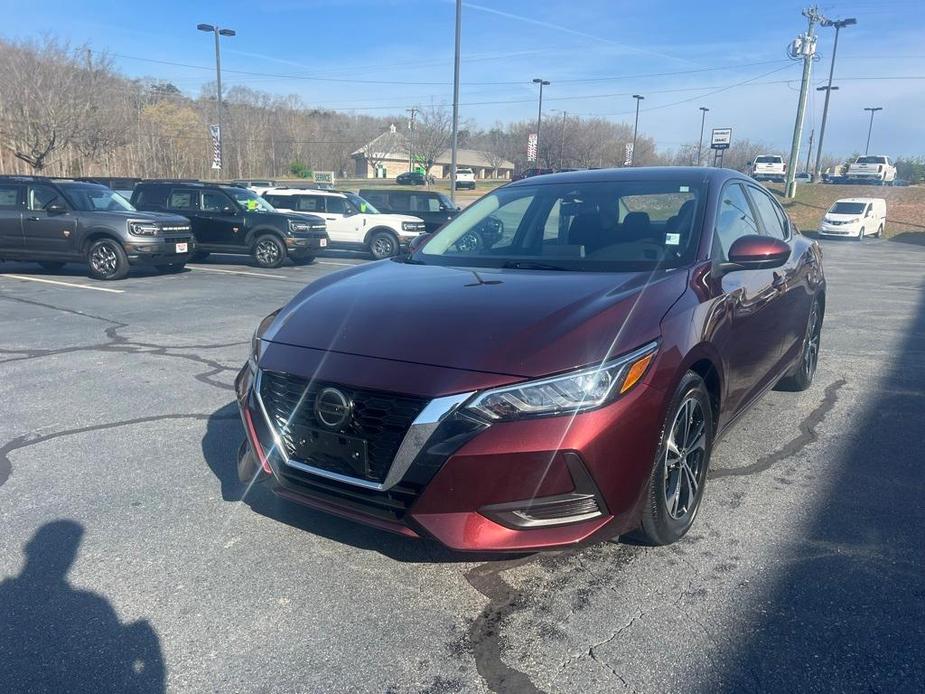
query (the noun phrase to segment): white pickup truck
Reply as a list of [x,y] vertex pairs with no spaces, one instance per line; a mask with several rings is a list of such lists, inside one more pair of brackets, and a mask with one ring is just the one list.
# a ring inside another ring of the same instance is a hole
[[470,168],[458,167],[456,171],[456,188],[461,189],[468,188],[474,190],[476,186],[475,176],[474,171]]
[[784,182],[786,175],[786,164],[781,155],[758,155],[753,162],[751,169],[751,174],[754,179],[759,181],[764,180],[769,180],[779,182]]
[[896,177],[896,168],[887,156],[877,155],[865,155],[859,157],[849,165],[846,176],[849,183],[866,183],[878,185],[892,185]]

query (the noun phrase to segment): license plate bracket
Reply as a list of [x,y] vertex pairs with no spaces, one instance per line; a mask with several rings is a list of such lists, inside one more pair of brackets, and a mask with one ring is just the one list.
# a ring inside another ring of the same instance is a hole
[[323,469],[368,479],[371,475],[369,465],[368,442],[364,439],[321,429],[302,427],[294,427],[288,432],[301,461],[309,465]]

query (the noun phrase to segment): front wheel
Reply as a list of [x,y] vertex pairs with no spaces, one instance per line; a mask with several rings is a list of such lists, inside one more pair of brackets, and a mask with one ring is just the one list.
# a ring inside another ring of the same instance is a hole
[[865,229],[863,228],[862,227],[857,238],[856,236],[856,240],[860,242],[864,240],[865,236]]
[[643,512],[641,532],[643,541],[652,545],[665,545],[677,541],[687,533],[695,520],[703,495],[714,435],[712,411],[709,394],[702,379],[696,373],[688,372],[677,387],[664,424],[660,443],[649,481],[646,506]]
[[127,276],[129,269],[129,263],[126,255],[121,245],[112,239],[105,238],[96,241],[89,248],[87,252],[87,261],[90,269],[89,274],[92,278],[106,281],[119,280]]
[[253,256],[258,266],[264,268],[277,268],[281,266],[286,258],[286,250],[284,245],[280,239],[274,235],[267,234],[257,238],[253,248]]
[[290,255],[290,259],[293,264],[298,266],[311,265],[315,260],[315,256],[309,256],[291,257]]
[[884,229],[883,225],[881,224],[878,229],[878,230],[876,234],[877,238],[882,238],[883,233]]
[[378,260],[392,257],[398,253],[399,245],[397,240],[391,233],[385,232],[376,232],[371,238],[369,244],[369,250],[373,257]]
[[164,264],[156,266],[157,270],[162,273],[166,274],[170,274],[182,272],[185,270],[185,263],[173,263],[169,264]]

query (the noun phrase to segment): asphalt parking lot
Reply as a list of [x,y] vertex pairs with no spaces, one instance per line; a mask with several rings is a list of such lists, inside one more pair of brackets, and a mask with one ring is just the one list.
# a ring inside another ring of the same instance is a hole
[[675,546],[655,549],[619,542],[498,560],[450,554],[424,541],[411,541],[277,501],[256,487],[248,491],[236,480],[235,455],[244,435],[233,401],[232,378],[246,358],[255,323],[313,279],[365,260],[361,255],[331,254],[312,266],[259,270],[240,258],[216,256],[176,276],[137,272],[119,283],[93,283],[78,265],[50,275],[27,263],[0,263],[0,580],[0,691],[37,690],[63,671],[72,691],[187,691],[554,692],[766,691],[921,692],[925,669],[925,247],[870,239],[862,243],[823,241],[830,290],[816,385],[802,394],[771,392],[715,450],[704,507],[690,536]]

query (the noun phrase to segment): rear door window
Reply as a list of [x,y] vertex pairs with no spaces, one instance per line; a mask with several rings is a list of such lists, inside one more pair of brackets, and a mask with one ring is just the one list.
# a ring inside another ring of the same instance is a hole
[[194,190],[182,189],[176,189],[171,192],[168,201],[168,208],[182,210],[194,210],[198,209],[198,192]]
[[19,206],[19,186],[13,185],[0,185],[0,209],[17,209]]
[[389,198],[389,206],[393,211],[404,212],[411,210],[410,194],[407,192],[391,192],[388,194]]

